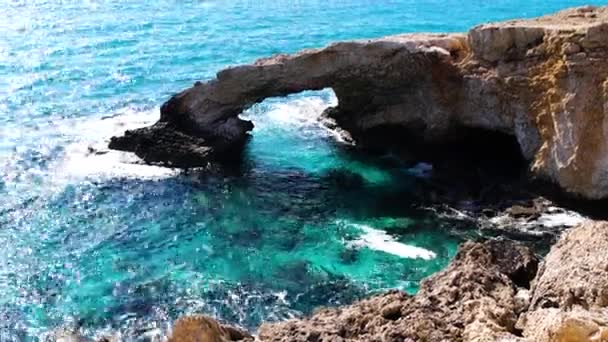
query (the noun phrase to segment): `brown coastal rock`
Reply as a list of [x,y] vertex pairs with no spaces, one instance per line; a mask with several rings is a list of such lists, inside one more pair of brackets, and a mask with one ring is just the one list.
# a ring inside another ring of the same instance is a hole
[[[437,341],[588,342],[608,342],[608,222],[587,221],[565,233],[560,240],[551,250],[539,268],[538,259],[528,248],[510,241],[492,240],[481,243],[469,242],[462,245],[454,259],[446,269],[424,280],[418,293],[414,297],[400,291],[392,291],[363,300],[348,306],[320,309],[308,318],[263,324],[255,341],[268,342],[345,341],[380,341],[384,342],[421,341],[433,342]],[[174,328],[170,342],[191,341],[231,341],[246,340],[252,338],[242,331],[223,326],[205,316],[179,319]],[[215,339],[190,339],[202,336]]]
[[450,341],[481,341],[490,338],[517,338],[513,334],[517,320],[516,282],[529,283],[536,271],[538,260],[528,249],[506,241],[490,241],[483,243],[465,242],[447,269],[423,281],[419,292],[413,297],[397,290],[359,302],[350,306],[333,309],[322,309],[306,320],[295,320],[279,323],[262,325],[259,331],[259,340],[264,341]]
[[523,156],[529,160],[535,173],[552,180],[569,192],[593,199],[608,198],[608,7],[582,7],[567,10],[545,17],[483,25],[473,28],[466,34],[418,34],[393,36],[372,40],[335,43],[323,49],[305,50],[293,55],[279,55],[220,71],[215,79],[194,86],[174,96],[162,106],[160,122],[150,128],[132,131],[123,137],[114,137],[110,144],[112,148],[134,152],[148,162],[182,167],[201,166],[212,160],[225,157],[243,143],[253,124],[237,117],[242,111],[266,98],[309,90],[333,88],[340,104],[326,113],[342,128],[348,131],[359,145],[387,144],[386,136],[397,136],[400,145],[457,140],[462,128],[482,129],[510,134],[518,141]]
[[608,341],[608,222],[587,222],[566,233],[546,257],[533,283],[531,300],[529,310],[522,316],[518,325],[523,328],[524,336],[533,341]]
[[[550,252],[535,277],[538,259],[526,248],[508,241],[490,241],[483,243],[465,243],[447,269],[423,281],[420,291],[414,296],[395,291],[368,299],[345,307],[320,310],[307,319],[262,325],[259,332],[259,340],[277,342],[294,341],[501,341],[554,342],[577,342],[608,341],[608,305],[606,301],[608,288],[608,222],[595,222],[589,221],[567,232]],[[532,288],[526,288],[532,279]]]
[[537,270],[537,258],[526,248],[507,241],[490,241],[483,243],[465,243],[447,269],[423,281],[420,291],[414,296],[395,291],[371,298],[349,306],[333,309],[322,309],[307,319],[262,325],[258,338],[262,341],[502,341],[567,342],[608,341],[608,252],[608,222],[586,222],[565,234],[547,256],[532,283],[532,289],[526,289]]
[[253,337],[246,332],[236,328],[218,323],[217,321],[209,317],[200,315],[186,316],[177,320],[173,327],[172,333],[167,342],[219,342],[242,341],[253,341]]

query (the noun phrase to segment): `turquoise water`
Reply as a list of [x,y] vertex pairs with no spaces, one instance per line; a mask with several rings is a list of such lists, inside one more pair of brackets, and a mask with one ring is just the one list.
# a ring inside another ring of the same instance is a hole
[[334,134],[319,126],[314,118],[336,100],[330,91],[303,93],[284,99],[271,99],[243,113],[257,124],[241,169],[230,173],[190,174],[133,164],[129,156],[116,153],[90,154],[89,147],[101,150],[110,136],[130,127],[149,123],[158,116],[158,106],[173,93],[212,75],[227,65],[249,62],[264,55],[322,46],[332,41],[420,31],[462,31],[479,22],[540,15],[590,1],[330,1],[75,1],[1,1],[0,7],[0,141],[0,321],[1,340],[32,340],[61,325],[79,325],[90,336],[112,329],[122,332],[125,341],[160,332],[176,317],[187,312],[206,312],[254,330],[262,320],[278,320],[310,312],[315,306],[344,304],[379,290],[397,287],[414,293],[420,279],[444,267],[455,252],[461,233],[448,221],[417,209],[409,191],[419,180],[397,162],[358,154],[336,140]]

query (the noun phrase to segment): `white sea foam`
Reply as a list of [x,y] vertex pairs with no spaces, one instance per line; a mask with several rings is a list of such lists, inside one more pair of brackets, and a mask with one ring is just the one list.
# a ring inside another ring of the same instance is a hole
[[571,211],[558,211],[557,208],[549,208],[549,213],[544,213],[537,219],[538,223],[546,227],[554,228],[555,227],[572,227],[581,223],[586,219],[581,215]]
[[[555,207],[550,207],[536,219],[528,221],[526,220],[519,220],[517,226],[522,229],[531,234],[542,234],[544,231],[536,229],[540,226],[547,228],[555,228],[564,227],[568,228],[573,227],[585,221],[585,217],[575,212],[562,209]],[[507,214],[497,216],[489,220],[493,224],[499,227],[513,225],[513,218]]]
[[63,124],[61,128],[63,134],[74,136],[74,141],[66,147],[65,158],[59,165],[54,173],[56,177],[65,178],[110,177],[166,178],[174,175],[178,172],[173,169],[145,164],[133,154],[108,149],[109,139],[115,135],[122,134],[125,130],[137,128],[152,124],[158,117],[158,109],[142,112],[128,109],[110,117],[90,118],[83,120],[77,120]]
[[[113,116],[82,119],[62,122],[60,127],[61,135],[72,137],[73,142],[66,149],[65,158],[59,165],[54,173],[57,178],[91,178],[132,177],[153,179],[170,177],[177,174],[178,170],[163,167],[146,165],[137,157],[131,153],[109,150],[107,146],[112,136],[122,134],[125,130],[143,127],[151,124],[157,120],[159,115],[158,108],[147,111],[139,111],[128,109],[120,111]],[[310,137],[313,132],[319,132],[318,127],[323,127],[328,135],[333,135],[336,139],[341,140],[341,134],[337,131],[328,129],[320,123],[319,117],[326,107],[338,104],[335,95],[328,100],[317,96],[310,96],[272,104],[269,108],[264,108],[265,114],[257,115],[252,111],[247,111],[244,116],[252,116],[256,123],[256,131],[279,129],[302,133],[306,137]]]
[[[62,121],[57,128],[64,137],[69,137],[71,143],[65,148],[65,157],[59,164],[53,173],[56,180],[79,178],[110,178],[115,177],[164,178],[174,176],[179,170],[162,167],[146,165],[133,154],[110,150],[106,148],[112,136],[122,134],[125,130],[143,127],[151,124],[158,119],[159,111],[155,109],[146,111],[138,111],[131,109],[124,109],[111,116]],[[263,134],[267,129],[269,134],[277,134],[276,129],[285,130],[309,138],[320,132],[324,132],[329,136],[333,136],[338,140],[342,140],[342,135],[339,131],[329,129],[318,120],[325,108],[338,104],[335,96],[324,97],[318,96],[306,96],[278,102],[262,107],[263,113],[257,113],[255,108],[245,112],[243,116],[254,120],[256,124],[256,134]]]
[[[244,112],[243,117],[254,122],[256,126],[255,131],[262,134],[266,131],[273,131],[279,129],[288,131],[292,134],[298,134],[305,138],[315,137],[320,133],[332,137],[338,141],[344,143],[351,143],[350,138],[346,132],[339,128],[331,128],[326,124],[332,119],[322,119],[321,117],[325,109],[329,107],[336,106],[339,102],[334,94],[326,97],[318,96],[292,97],[286,101],[265,103]],[[264,113],[258,113],[262,109]]]
[[437,256],[435,253],[426,249],[406,244],[399,242],[393,237],[384,231],[362,224],[350,224],[364,232],[360,237],[353,241],[348,242],[348,247],[364,248],[364,247],[379,251],[399,256],[400,257],[414,259],[419,258],[427,260],[433,259]]

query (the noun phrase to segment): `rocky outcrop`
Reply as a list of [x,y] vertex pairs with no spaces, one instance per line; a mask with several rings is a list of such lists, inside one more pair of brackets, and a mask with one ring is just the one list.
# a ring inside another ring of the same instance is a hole
[[513,133],[520,144],[523,155],[531,160],[534,171],[555,181],[568,191],[590,198],[600,198],[608,196],[608,104],[607,90],[608,71],[606,61],[608,57],[608,8],[585,7],[560,12],[554,15],[531,20],[525,20],[478,26],[469,32],[469,37],[472,53],[470,60],[461,64],[465,74],[464,90],[466,94],[463,113],[472,122],[483,125],[490,129],[502,128]]
[[[161,107],[161,117],[159,122],[151,127],[126,133],[124,137],[113,138],[109,146],[115,149],[133,151],[148,162],[163,162],[178,166],[203,166],[210,160],[225,157],[227,147],[240,145],[254,125],[237,117],[243,110],[269,97],[281,96],[306,90],[333,89],[338,97],[340,104],[337,111],[332,111],[337,119],[352,112],[353,117],[339,122],[345,128],[353,131],[357,130],[355,116],[365,113],[399,110],[405,101],[422,102],[428,97],[435,97],[440,103],[442,95],[427,71],[434,70],[444,76],[435,79],[441,83],[450,82],[448,74],[458,77],[456,67],[445,61],[464,51],[465,36],[427,35],[405,35],[370,41],[337,43],[320,50],[307,50],[295,55],[280,55],[257,61],[253,64],[230,68],[219,72],[216,79],[203,83],[197,82],[193,87],[174,96]],[[390,123],[381,121],[364,123],[362,129],[370,128],[379,123]],[[394,98],[398,89],[411,89],[398,96],[404,99]],[[199,152],[194,149],[197,144],[206,148]],[[410,116],[416,114],[416,108],[411,108]],[[181,153],[178,146],[183,144],[185,149]],[[446,84],[441,87],[450,88],[456,85]],[[435,113],[438,117],[445,116],[440,113]],[[394,103],[389,109],[388,102]]]
[[546,257],[533,283],[529,310],[520,319],[518,326],[523,330],[523,334],[529,341],[608,341],[608,253],[606,249],[608,245],[608,222],[591,222],[579,226],[565,234]]
[[473,28],[468,34],[432,35],[402,35],[373,40],[336,43],[323,49],[303,51],[293,55],[280,55],[220,71],[215,79],[194,86],[174,96],[162,106],[160,121],[152,127],[128,132],[125,136],[113,138],[110,146],[115,149],[132,151],[148,162],[182,167],[203,166],[209,161],[227,157],[242,145],[253,124],[237,117],[243,110],[268,97],[281,96],[305,90],[332,88],[340,102],[326,113],[342,128],[350,132],[359,145],[385,144],[388,136],[397,137],[399,144],[416,144],[457,139],[461,128],[478,128],[510,134],[519,144],[521,152],[530,162],[535,173],[557,182],[564,190],[593,199],[608,198],[608,8],[585,7],[567,10],[547,17],[483,25]]
[[187,316],[181,318],[175,323],[171,335],[168,339],[168,342],[208,342],[253,341],[253,337],[244,331],[227,325],[223,325],[208,317],[199,315]]
[[477,341],[512,336],[519,314],[525,307],[526,301],[517,297],[519,283],[523,292],[536,273],[538,260],[530,250],[506,241],[491,241],[484,243],[465,243],[447,269],[423,281],[417,296],[410,296],[402,292],[394,291],[362,301],[351,306],[335,309],[322,309],[306,320],[295,320],[274,324],[265,324],[260,329],[258,338],[262,341],[447,341]]
[[537,272],[538,260],[528,249],[507,241],[490,241],[483,243],[465,243],[447,269],[423,281],[419,292],[414,296],[395,291],[368,299],[347,307],[319,310],[311,318],[264,325],[259,330],[259,340],[276,342],[289,341],[523,341],[546,342],[571,341],[608,341],[608,254],[605,249],[608,244],[608,222],[587,222],[567,232],[552,249]]

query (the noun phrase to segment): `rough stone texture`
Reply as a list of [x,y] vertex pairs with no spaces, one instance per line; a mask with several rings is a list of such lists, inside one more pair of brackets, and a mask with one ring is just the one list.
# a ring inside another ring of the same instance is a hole
[[490,241],[483,243],[465,243],[447,269],[425,280],[416,297],[394,291],[337,309],[323,309],[306,319],[263,325],[259,332],[259,341],[293,341],[516,341],[551,342],[608,341],[608,251],[608,222],[593,222],[589,221],[569,231],[550,251],[533,281],[531,289],[517,287],[517,283],[526,286],[537,271],[537,259],[529,250],[514,243],[503,241]]
[[524,331],[524,336],[533,341],[608,341],[608,222],[589,222],[579,226],[565,234],[546,257],[533,283],[531,302],[528,312],[522,315],[518,324]]
[[423,281],[419,293],[415,296],[410,296],[402,292],[394,291],[362,301],[351,306],[335,309],[322,309],[306,320],[294,320],[281,323],[263,325],[259,331],[259,340],[264,341],[471,341],[480,341],[503,338],[513,340],[518,338],[513,334],[517,320],[516,286],[512,279],[523,280],[523,275],[531,276],[523,282],[529,283],[535,273],[538,260],[528,249],[506,241],[491,241],[484,243],[465,243],[447,269]]
[[[608,222],[588,221],[568,231],[551,250],[539,269],[537,257],[527,248],[512,242],[501,240],[492,240],[481,243],[469,242],[462,245],[454,259],[445,270],[424,280],[418,293],[414,297],[399,291],[391,291],[344,307],[319,309],[311,317],[261,325],[256,342],[354,341],[401,342],[430,341],[572,342],[608,342]],[[252,338],[242,331],[222,326],[207,317],[180,319],[176,324],[170,342],[185,341],[227,341]],[[201,339],[202,336],[221,336],[220,339]]]
[[570,310],[565,310],[554,308],[536,310],[526,314],[526,323],[524,333],[526,341],[543,342],[604,342],[608,341],[608,312],[605,310],[587,310],[577,307]]
[[[114,137],[110,148],[132,151],[142,157],[153,155],[158,157],[148,158],[149,162],[166,161],[180,166],[183,159],[176,161],[172,153],[158,154],[157,149],[163,143],[153,144],[150,152],[147,144],[138,143],[141,135],[146,142],[165,141],[174,133],[176,142],[168,147],[180,146],[184,134],[201,139],[200,143],[209,147],[213,152],[190,159],[192,166],[200,166],[222,154],[225,146],[242,142],[246,133],[253,128],[252,123],[238,118],[240,113],[252,105],[269,97],[281,96],[306,90],[316,90],[332,87],[341,102],[335,118],[366,112],[378,114],[364,118],[359,123],[363,130],[374,127],[379,124],[391,124],[386,120],[398,112],[404,109],[403,102],[420,103],[430,97],[436,99],[437,103],[443,102],[441,89],[455,86],[447,75],[458,77],[457,68],[444,60],[457,58],[460,52],[465,50],[465,35],[404,35],[369,41],[341,42],[319,50],[306,50],[294,55],[280,55],[256,61],[254,64],[234,67],[219,72],[216,79],[203,83],[197,82],[193,87],[174,96],[161,107],[161,117],[159,123],[169,123],[171,131],[143,129],[128,132],[128,137]],[[434,106],[423,113],[411,106],[407,115],[416,117],[428,115],[436,117],[438,123],[444,115],[442,106]],[[349,124],[350,119],[337,122],[345,128],[355,131],[359,128]],[[192,150],[188,140],[185,145],[185,150]],[[435,70],[437,75],[429,74],[427,70]]]
[[148,163],[165,163],[169,166],[180,167],[188,167],[194,164],[205,165],[207,161],[211,159],[212,154],[216,153],[218,149],[207,146],[205,139],[185,134],[175,129],[165,122],[159,122],[154,125],[149,127],[143,128],[137,131],[127,131],[124,136],[119,138],[113,137],[109,145],[110,148],[120,150],[131,150]]
[[219,342],[242,341],[253,341],[253,337],[247,333],[239,329],[230,326],[222,325],[213,319],[200,315],[194,316],[186,316],[179,319],[175,324],[171,335],[168,339],[168,342]]
[[544,308],[567,308],[577,305],[587,308],[596,307],[608,307],[608,225],[604,222],[595,222],[581,225],[565,234],[546,257],[533,285],[533,296],[531,302],[531,309]]
[[[168,123],[169,130],[153,129],[132,131],[129,138],[114,138],[113,148],[135,152],[149,162],[161,162],[181,166],[199,166],[229,152],[230,145],[240,145],[254,125],[237,117],[243,110],[268,97],[281,96],[305,90],[333,88],[340,104],[327,112],[341,128],[347,129],[360,145],[370,144],[391,134],[406,138],[411,143],[458,139],[458,128],[480,128],[512,134],[519,142],[522,154],[532,162],[534,172],[558,183],[567,191],[594,199],[608,197],[608,7],[582,7],[531,20],[518,20],[475,27],[466,35],[398,35],[375,40],[336,43],[322,49],[308,50],[292,55],[280,55],[220,71],[215,79],[194,86],[176,95],[162,106],[160,123]],[[143,143],[135,136],[144,136],[147,142],[176,140],[166,147],[176,152],[183,141],[185,152],[162,153],[163,143]],[[198,152],[193,144],[209,147]],[[185,139],[183,135],[190,135],[194,140]]]
[[467,72],[464,89],[475,90],[482,96],[475,101],[475,92],[467,91],[469,98],[464,102],[467,115],[471,121],[486,120],[487,128],[496,129],[503,122],[505,128],[514,133],[520,144],[523,154],[531,159],[534,171],[555,181],[568,191],[592,198],[605,198],[608,194],[608,123],[607,115],[608,101],[606,83],[608,72],[606,61],[608,54],[608,8],[583,7],[560,12],[554,15],[531,20],[524,20],[478,26],[470,31],[469,38],[473,53],[470,61],[461,65]]

